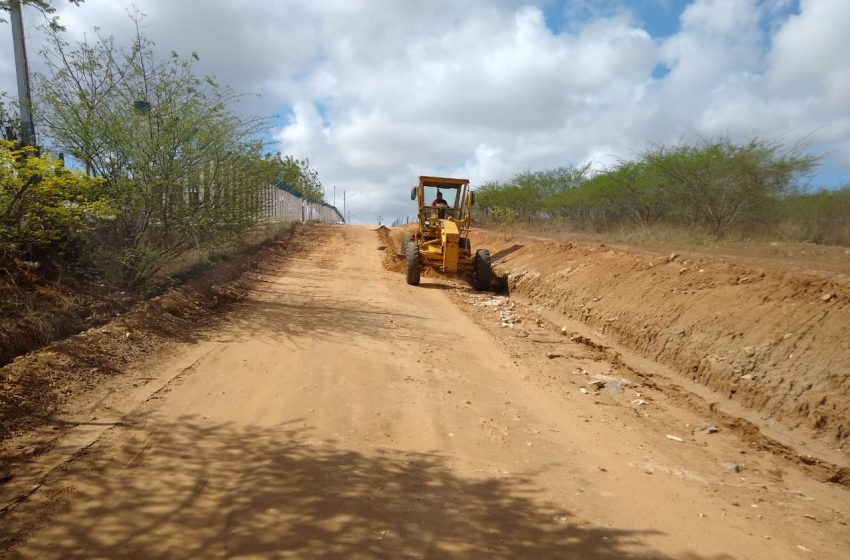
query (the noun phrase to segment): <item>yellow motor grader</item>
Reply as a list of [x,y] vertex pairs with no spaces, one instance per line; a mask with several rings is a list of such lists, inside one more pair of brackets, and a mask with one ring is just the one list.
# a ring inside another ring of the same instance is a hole
[[489,290],[492,274],[490,255],[488,249],[479,249],[473,254],[469,238],[472,206],[474,202],[474,193],[469,188],[469,179],[420,176],[418,185],[411,189],[411,200],[417,201],[418,213],[418,232],[404,234],[400,247],[407,261],[407,284],[419,285],[422,265],[431,266],[445,272],[472,272],[474,289]]

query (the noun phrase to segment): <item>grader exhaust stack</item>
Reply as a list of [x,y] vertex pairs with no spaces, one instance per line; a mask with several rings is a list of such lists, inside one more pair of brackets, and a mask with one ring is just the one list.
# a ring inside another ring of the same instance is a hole
[[488,249],[478,249],[473,255],[469,235],[474,194],[469,188],[469,179],[421,176],[418,185],[411,190],[411,199],[417,201],[418,215],[418,231],[403,238],[402,246],[407,262],[407,284],[419,285],[422,266],[431,266],[445,272],[472,271],[473,283],[476,290],[487,290],[490,286],[492,275],[490,256]]

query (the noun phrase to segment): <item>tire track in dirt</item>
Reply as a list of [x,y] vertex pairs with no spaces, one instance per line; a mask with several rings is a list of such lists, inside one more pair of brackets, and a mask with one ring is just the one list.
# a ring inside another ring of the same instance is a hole
[[[777,469],[766,454],[739,455],[740,443],[726,431],[709,437],[691,432],[699,418],[679,411],[665,395],[650,388],[627,386],[625,396],[587,388],[588,376],[619,371],[604,355],[577,340],[562,342],[535,322],[517,324],[525,333],[499,326],[494,307],[475,306],[494,297],[474,292],[461,282],[434,277],[415,288],[381,266],[380,242],[372,229],[349,227],[321,229],[323,235],[297,255],[255,275],[244,296],[200,336],[180,342],[183,349],[209,353],[157,398],[150,399],[62,468],[2,520],[3,555],[19,558],[115,557],[224,558],[236,556],[295,558],[651,558],[656,559],[799,558],[803,547],[819,558],[837,560],[850,543],[840,527],[846,516],[846,491],[839,486],[818,484],[790,469],[768,486],[765,473]],[[646,409],[623,400],[644,390],[653,403]],[[742,464],[742,472],[726,472],[716,462],[733,456]],[[663,436],[671,431],[684,436],[677,442]],[[175,365],[172,356],[150,366]]]

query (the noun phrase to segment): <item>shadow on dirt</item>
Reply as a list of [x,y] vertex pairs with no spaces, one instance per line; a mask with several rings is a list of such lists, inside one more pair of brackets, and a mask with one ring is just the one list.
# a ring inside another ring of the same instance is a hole
[[347,302],[329,297],[321,302],[307,298],[300,300],[296,298],[282,301],[263,301],[249,300],[239,312],[232,314],[226,326],[222,327],[214,336],[217,341],[230,342],[248,339],[256,333],[277,342],[294,342],[306,337],[312,341],[338,339],[341,334],[353,338],[352,334],[366,335],[371,337],[393,339],[416,338],[412,332],[407,336],[397,323],[409,319],[422,319],[422,317],[397,313],[378,307],[353,307]]
[[495,253],[491,254],[491,260],[494,261],[501,259],[525,247],[523,245],[515,244],[510,247],[501,250]]
[[[4,517],[0,533],[5,553],[37,558],[124,557],[185,559],[245,556],[268,558],[609,558],[666,558],[641,543],[643,538],[658,533],[591,526],[544,498],[531,479],[525,475],[459,476],[445,456],[381,448],[369,456],[339,448],[334,441],[315,440],[305,423],[298,419],[276,428],[243,427],[187,416],[173,424],[142,417],[108,434],[120,444],[90,448],[62,470],[61,479],[48,482],[37,495]],[[679,559],[701,558],[695,554],[684,554]]]
[[418,288],[420,289],[441,290],[439,291],[452,290],[456,288],[451,285],[436,283],[423,283],[418,284]]

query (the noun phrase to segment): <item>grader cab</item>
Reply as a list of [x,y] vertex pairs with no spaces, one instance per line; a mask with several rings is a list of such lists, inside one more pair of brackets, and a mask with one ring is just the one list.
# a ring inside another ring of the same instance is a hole
[[469,237],[474,192],[469,189],[468,179],[421,176],[418,185],[411,189],[411,200],[416,200],[418,211],[418,231],[403,238],[401,246],[407,261],[407,284],[419,285],[422,266],[430,266],[444,272],[471,272],[475,290],[489,290],[492,275],[490,255],[488,249],[479,249],[473,253]]

